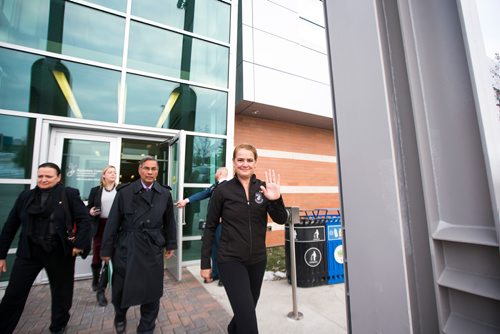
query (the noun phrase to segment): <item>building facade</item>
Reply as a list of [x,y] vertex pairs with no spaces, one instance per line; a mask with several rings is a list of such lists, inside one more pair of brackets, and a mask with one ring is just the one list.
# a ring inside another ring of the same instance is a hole
[[[90,188],[98,184],[100,171],[108,163],[116,166],[122,183],[137,179],[137,162],[145,155],[155,155],[160,161],[159,181],[172,187],[175,200],[210,185],[217,167],[226,164],[226,147],[231,147],[234,124],[234,99],[236,40],[237,5],[229,1],[174,1],[116,0],[112,1],[9,0],[0,2],[0,189],[1,197],[0,222],[4,222],[18,194],[35,185],[37,165],[48,160],[61,164],[65,184],[79,189],[83,199],[87,198]],[[179,276],[182,262],[199,258],[200,232],[195,216],[184,224],[184,211],[178,210],[180,248],[174,261],[169,265],[174,273]],[[78,260],[76,276],[88,274],[88,261]],[[16,247],[13,243],[7,259],[10,268]],[[5,283],[8,273],[0,279]]]
[[[18,194],[34,186],[37,166],[44,161],[56,161],[62,168],[64,185],[78,188],[84,201],[92,187],[98,184],[100,171],[107,163],[116,166],[122,183],[137,179],[137,162],[145,155],[155,155],[160,163],[159,181],[170,186],[176,201],[211,185],[218,166],[231,166],[232,149],[235,143],[248,142],[256,146],[259,153],[258,178],[266,168],[275,168],[282,176],[283,195],[287,205],[305,209],[339,207],[335,167],[330,90],[322,0],[275,1],[185,0],[90,0],[7,0],[0,3],[0,189],[1,199],[0,224],[4,222]],[[179,250],[167,266],[180,279],[182,265],[199,259],[201,240],[200,222],[205,218],[208,200],[177,210]],[[76,277],[86,277],[89,272],[89,262],[78,259]],[[15,242],[11,247],[7,261],[10,269],[16,248]],[[0,285],[5,285],[9,273],[0,278]]]

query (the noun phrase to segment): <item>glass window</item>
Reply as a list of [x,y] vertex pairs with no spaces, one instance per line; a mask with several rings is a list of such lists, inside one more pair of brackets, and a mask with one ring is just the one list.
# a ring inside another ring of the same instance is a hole
[[144,24],[132,22],[130,29],[130,38],[128,56],[128,67],[140,70],[163,75],[175,77],[180,77],[181,60],[181,53],[183,42],[181,34],[163,30]]
[[122,60],[125,19],[73,3],[60,0],[43,0],[23,1],[11,1],[10,6],[4,5],[2,9],[5,18],[0,30],[0,40],[25,46],[88,59],[116,65],[120,65]]
[[200,260],[201,248],[202,243],[201,240],[194,240],[192,241],[183,241],[182,244],[183,250],[182,257],[182,261],[185,261]]
[[147,72],[189,80],[197,81],[226,88],[228,84],[228,74],[229,48],[168,31],[137,22],[131,23],[128,61],[128,67]]
[[[192,38],[192,56],[190,57],[183,53],[183,59],[187,56],[190,61],[189,71],[183,79],[191,80],[213,85],[226,88],[228,87],[229,55],[229,48],[199,40]],[[184,39],[191,39],[189,36]]]
[[[7,267],[7,271],[0,276],[0,282],[5,282],[9,281],[12,269],[16,256],[15,254],[8,254],[6,260]],[[14,239],[18,239],[17,237]]]
[[118,95],[120,76],[120,72],[75,63],[18,52],[0,48],[0,108],[20,111],[24,111],[86,119],[113,122],[117,122],[118,112]]
[[132,14],[143,18],[198,34],[224,42],[229,42],[230,14],[230,5],[221,1],[211,0],[196,1],[190,0],[179,1],[177,0],[134,0],[132,3]]
[[140,160],[145,156],[148,155],[156,157],[159,165],[159,171],[157,179],[158,182],[165,185],[168,184],[167,176],[168,160],[165,153],[158,150],[157,142],[129,139],[124,138],[122,141],[122,146],[119,182],[122,183],[127,183],[132,182],[141,177],[138,174],[138,168]]
[[[35,120],[27,118],[3,115],[0,115],[0,178],[15,179],[31,179],[31,169],[33,152],[33,148],[35,125]],[[3,207],[6,202],[0,201]],[[6,219],[1,220],[0,223]]]
[[101,173],[103,167],[109,164],[110,147],[110,143],[90,140],[64,139],[63,152],[61,168],[63,175],[62,181],[64,185],[78,189],[82,200],[87,201],[91,189],[100,183]]
[[[184,217],[185,223],[183,226],[183,236],[198,236],[202,234],[201,227],[206,218],[209,199],[205,199],[201,201],[191,202],[186,206],[184,210],[185,214]],[[192,195],[198,192],[205,190],[205,188],[184,188],[184,197],[182,198],[187,198]]]
[[129,74],[127,78],[127,97],[125,123],[147,126],[220,134],[226,134],[227,104],[227,93],[193,86]]
[[225,140],[221,139],[198,136],[186,136],[186,143],[185,174],[185,183],[215,183],[215,178],[214,178],[217,168],[224,166],[226,146]]
[[126,11],[126,8],[127,0],[86,0],[86,1],[100,5],[104,7],[105,7],[119,11],[124,12]]
[[[11,184],[0,184],[0,203],[3,203],[0,206],[0,230],[3,229],[4,224],[10,212],[13,207],[18,196],[25,190],[29,189],[29,185]],[[18,237],[16,236],[9,248],[16,248],[18,243]],[[17,234],[19,236],[19,229]]]

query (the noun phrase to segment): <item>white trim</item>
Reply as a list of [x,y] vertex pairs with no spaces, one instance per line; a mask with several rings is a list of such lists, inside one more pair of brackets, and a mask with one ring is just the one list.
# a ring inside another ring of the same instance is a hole
[[335,194],[339,193],[339,189],[338,186],[281,186],[280,189],[282,194],[314,194],[312,193],[323,194],[333,193]]
[[3,184],[18,185],[30,185],[31,187],[31,179],[22,179],[4,178],[0,178],[0,184],[5,185]]
[[332,163],[337,163],[337,156],[322,155],[302,153],[294,152],[280,151],[272,150],[258,149],[258,156],[261,157],[271,158],[288,159],[300,160],[321,162]]

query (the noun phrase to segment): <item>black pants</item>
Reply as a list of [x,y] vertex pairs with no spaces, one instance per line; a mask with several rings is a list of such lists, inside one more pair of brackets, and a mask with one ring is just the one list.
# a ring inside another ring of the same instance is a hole
[[31,244],[31,258],[24,258],[18,257],[14,262],[8,285],[1,303],[0,304],[0,328],[3,333],[12,333],[16,327],[22,314],[31,288],[34,281],[41,270],[45,269],[47,273],[50,285],[51,293],[51,321],[50,330],[56,331],[66,326],[70,318],[69,311],[72,305],[74,276],[74,271],[75,257],[64,255],[62,246],[59,242],[55,249],[49,253],[45,252],[41,247],[35,244]]
[[228,327],[228,333],[231,334],[235,333],[239,334],[246,333],[253,334],[258,333],[258,329],[255,309],[259,298],[265,269],[267,260],[258,263],[249,265],[237,261],[220,263],[218,265],[219,273],[224,284],[225,289],[233,311],[234,315]]
[[[141,316],[139,324],[137,328],[137,333],[149,333],[153,334],[155,328],[155,324],[159,311],[159,307],[160,303],[159,299],[153,302],[140,305],[140,312]],[[118,321],[122,321],[126,320],[126,314],[128,310],[128,307],[124,308],[121,307],[121,297],[123,293],[124,279],[123,275],[118,271],[114,271],[112,279],[112,302],[114,306],[115,310],[115,319]]]

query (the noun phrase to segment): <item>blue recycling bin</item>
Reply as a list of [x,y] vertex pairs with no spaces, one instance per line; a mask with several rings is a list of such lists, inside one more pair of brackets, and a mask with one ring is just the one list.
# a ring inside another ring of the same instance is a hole
[[344,283],[344,277],[343,252],[342,236],[341,217],[338,210],[336,214],[331,214],[326,221],[327,237],[326,247],[327,253],[328,280],[328,284]]
[[328,284],[344,283],[344,277],[343,252],[341,217],[339,209],[323,208],[319,208],[311,211],[308,215],[316,218],[317,219],[325,219],[326,235],[326,257],[328,276]]

